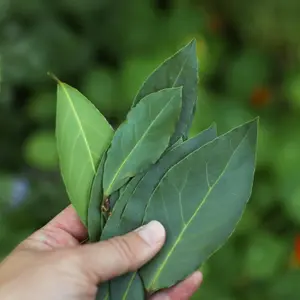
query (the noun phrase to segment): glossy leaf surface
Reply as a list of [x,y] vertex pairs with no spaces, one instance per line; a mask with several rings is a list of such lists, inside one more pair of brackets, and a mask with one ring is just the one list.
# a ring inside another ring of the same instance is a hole
[[108,196],[121,187],[132,177],[141,172],[157,161],[168,146],[170,138],[173,133],[180,112],[181,102],[182,88],[172,88],[163,90],[149,95],[139,102],[139,104],[130,111],[125,122],[118,128],[114,136],[110,149],[108,150],[107,159],[105,163],[103,184],[104,188],[104,195]]
[[103,154],[107,148],[112,138],[113,132],[112,128],[103,116],[90,101],[77,90],[66,84],[61,82],[58,84],[57,101],[56,134],[59,159],[61,171],[68,195],[83,223],[87,224],[87,215],[92,182],[97,170],[98,165]]
[[198,64],[196,52],[196,41],[193,40],[164,62],[148,77],[135,98],[133,103],[133,107],[135,105],[143,98],[147,95],[162,89],[183,86],[182,99],[182,107],[179,122],[177,123],[175,132],[172,137],[171,144],[177,141],[181,137],[186,139],[193,119],[197,98],[198,68]]
[[195,270],[217,250],[222,246],[232,233],[242,214],[246,204],[251,194],[255,165],[257,130],[257,119],[233,130],[226,134],[221,136],[192,153],[169,170],[151,197],[145,214],[144,223],[148,222],[154,218],[164,225],[168,233],[166,242],[160,253],[149,263],[139,270],[147,291],[154,291],[171,286],[183,279]]

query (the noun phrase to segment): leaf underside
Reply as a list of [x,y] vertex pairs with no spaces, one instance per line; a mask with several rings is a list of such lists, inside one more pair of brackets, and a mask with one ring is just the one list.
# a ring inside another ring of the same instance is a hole
[[77,90],[63,83],[59,82],[58,86],[57,97],[56,137],[61,172],[66,189],[69,197],[83,223],[87,225],[87,218],[88,206],[90,198],[90,192],[93,179],[96,173],[97,167],[104,152],[107,148],[113,136],[113,129],[99,111],[95,107],[92,103]]

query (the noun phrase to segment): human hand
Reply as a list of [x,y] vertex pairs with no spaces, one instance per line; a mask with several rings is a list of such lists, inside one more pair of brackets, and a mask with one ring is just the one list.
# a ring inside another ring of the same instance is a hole
[[[165,242],[165,231],[162,225],[154,220],[147,225],[123,236],[113,238],[107,241],[91,244],[82,245],[81,242],[87,238],[87,232],[72,206],[69,206],[49,223],[24,241],[0,264],[0,299],[11,300],[78,300],[94,300],[97,292],[97,286],[103,282],[130,271],[135,271],[157,254]],[[198,288],[202,280],[201,272],[196,272],[176,286],[151,296],[150,300],[188,300]]]

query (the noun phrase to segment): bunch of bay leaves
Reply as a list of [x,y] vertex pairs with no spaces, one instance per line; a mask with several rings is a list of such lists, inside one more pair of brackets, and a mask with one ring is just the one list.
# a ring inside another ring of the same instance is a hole
[[96,242],[127,233],[152,220],[159,220],[164,226],[167,233],[166,243],[157,256],[139,270],[117,278],[101,285],[98,290],[97,299],[125,300],[146,299],[148,295],[158,290],[172,286],[196,270],[216,251],[226,242],[240,219],[251,194],[255,167],[258,119],[254,119],[218,137],[215,124],[190,139],[188,135],[196,107],[198,78],[198,64],[194,39],[158,67],[146,80],[138,92],[126,119],[115,131],[91,102],[77,90],[58,80],[56,135],[61,172],[69,198],[89,233],[89,242]]

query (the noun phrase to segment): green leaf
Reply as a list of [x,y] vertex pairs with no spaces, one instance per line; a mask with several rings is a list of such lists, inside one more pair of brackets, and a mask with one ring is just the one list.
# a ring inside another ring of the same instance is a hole
[[103,154],[101,161],[98,167],[96,175],[93,180],[91,193],[89,205],[88,210],[88,219],[87,221],[89,238],[90,242],[95,242],[99,241],[104,224],[103,215],[101,211],[101,207],[103,199],[103,195],[102,182],[103,177],[104,163],[106,158],[106,154]]
[[166,153],[157,164],[153,165],[139,183],[132,194],[125,209],[120,223],[119,234],[124,234],[136,228],[141,225],[147,205],[154,191],[167,171],[191,153],[212,140],[217,137],[216,127],[212,126],[191,139],[187,140],[178,146]]
[[[138,273],[134,272],[135,273],[128,273],[120,277],[115,278],[110,284],[110,299],[113,300],[124,300],[128,299],[133,300],[141,300],[146,299],[145,291],[143,283]],[[126,280],[123,279],[126,278]]]
[[[149,198],[163,176],[173,165],[177,163],[189,154],[213,139],[217,137],[216,127],[213,126],[200,133],[196,136],[182,143],[165,153],[159,161],[143,174],[140,174],[134,177],[129,183],[120,197],[112,211],[112,215],[108,220],[104,228],[101,240],[105,240],[117,235],[124,234],[132,230],[141,225],[143,218],[145,209],[147,205]],[[121,216],[125,220],[121,220]]]
[[57,107],[56,130],[57,145],[61,172],[70,200],[74,206],[83,223],[87,224],[87,217],[88,207],[92,182],[102,155],[107,148],[112,138],[113,130],[107,121],[88,99],[82,95],[79,91],[64,83],[59,81],[57,95]]
[[192,41],[164,62],[150,75],[142,86],[134,100],[133,105],[134,106],[142,99],[149,94],[165,88],[178,87],[183,86],[182,97],[182,107],[180,117],[170,143],[171,145],[181,137],[186,139],[193,119],[197,98],[198,70],[198,65],[196,49],[196,42],[194,38]]
[[[175,164],[181,160],[189,154],[213,139],[217,137],[216,126],[212,126],[193,138],[186,141],[169,150],[163,156],[163,157],[144,174],[141,174],[133,178],[131,182],[127,186],[124,192],[116,204],[112,212],[112,216],[108,220],[104,228],[101,238],[102,241],[113,237],[114,236],[124,234],[136,228],[142,223],[146,206],[155,188],[156,188],[164,174]],[[131,280],[134,273],[130,273],[119,277],[118,280],[112,280],[110,284],[113,290],[118,290],[120,294],[128,295],[124,299],[133,299],[133,295],[130,293],[135,293],[135,289],[131,288],[131,284],[137,284]]]
[[183,279],[195,270],[216,251],[222,246],[232,233],[240,218],[251,194],[255,165],[257,133],[257,120],[254,120],[221,136],[192,153],[169,170],[152,196],[145,213],[144,224],[154,219],[158,220],[165,226],[168,236],[165,245],[158,255],[149,263],[140,269],[140,274],[147,290],[151,292],[174,285],[178,281]]
[[181,102],[182,88],[173,88],[171,89],[165,89],[147,96],[135,107],[128,113],[127,120],[117,130],[115,134],[105,162],[103,183],[104,189],[104,195],[108,196],[121,187],[132,177],[146,169],[158,160],[167,147],[171,136],[174,131],[175,125],[178,119],[181,106]]
[[[114,236],[118,235],[119,225],[122,213],[126,205],[128,200],[135,189],[137,185],[142,178],[144,174],[139,174],[132,179],[125,187],[121,194],[112,211],[112,216],[108,218],[108,220],[105,225],[101,237],[101,241],[111,238]],[[99,299],[97,296],[96,300],[100,300],[105,299],[105,300],[110,299],[110,289],[108,284],[99,286],[97,294],[102,295]],[[128,276],[126,281],[133,285],[133,281]],[[125,294],[126,288],[122,290]],[[103,297],[104,294],[107,298]],[[112,283],[114,282],[110,282],[110,284]],[[131,291],[130,287],[129,288]]]
[[112,210],[112,213],[105,225],[101,236],[101,240],[106,240],[113,237],[114,236],[119,234],[119,229],[121,217],[128,202],[131,196],[139,183],[144,176],[144,174],[138,174],[128,183],[119,198]]
[[109,197],[109,206],[110,210],[112,210],[119,198],[121,193],[121,189],[116,191]]
[[182,137],[178,139],[174,144],[169,147],[169,150],[171,150],[176,147],[180,145],[182,142],[183,144],[183,138]]
[[109,290],[110,292],[109,286],[109,282],[104,282],[103,284],[102,282],[98,288],[95,300],[108,300],[110,299]]

